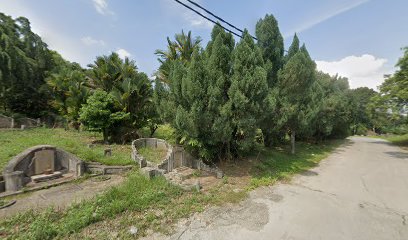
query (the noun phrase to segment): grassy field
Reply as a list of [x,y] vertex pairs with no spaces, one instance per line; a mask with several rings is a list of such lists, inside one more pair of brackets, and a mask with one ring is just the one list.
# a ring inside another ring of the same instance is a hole
[[130,145],[111,145],[108,147],[112,148],[112,156],[108,157],[104,157],[104,150],[107,146],[99,144],[95,144],[93,148],[88,148],[88,144],[102,139],[101,134],[92,132],[82,131],[67,131],[63,129],[55,129],[37,128],[22,131],[18,130],[6,131],[0,131],[0,169],[1,171],[11,158],[28,148],[38,145],[52,145],[58,147],[76,155],[86,161],[95,161],[110,165],[125,165],[133,163],[130,156],[131,152],[131,148]]
[[[247,178],[239,183],[233,181],[240,181],[240,173],[235,178],[227,172],[225,178],[216,186],[205,192],[186,192],[160,178],[149,180],[142,176],[137,170],[130,173],[126,181],[122,185],[110,189],[106,192],[92,199],[72,206],[66,210],[52,209],[45,211],[30,211],[5,220],[0,220],[0,238],[5,239],[106,239],[112,237],[112,232],[118,233],[115,238],[124,239],[133,239],[129,232],[131,225],[139,229],[138,237],[147,234],[147,230],[167,232],[170,226],[178,219],[189,216],[192,212],[200,212],[210,206],[238,202],[247,196],[248,191],[260,186],[273,184],[277,181],[287,181],[294,175],[314,167],[332,151],[344,141],[330,141],[319,145],[304,143],[297,143],[297,154],[291,155],[288,147],[269,149],[261,147],[251,156],[236,162],[236,168],[248,173]],[[29,133],[41,139],[46,136],[52,139],[45,143],[64,146],[73,144],[71,150],[81,154],[81,150],[73,148],[86,148],[87,141],[94,138],[99,139],[100,135],[94,136],[89,133],[66,132],[62,130],[47,130],[37,129]],[[12,136],[14,140],[4,141],[10,139],[2,135],[3,144],[13,145],[11,141],[25,140],[24,135],[18,137]],[[166,136],[170,139],[172,135],[159,129],[158,133]],[[64,134],[63,140],[52,134]],[[4,153],[2,147],[2,155],[11,153]]]

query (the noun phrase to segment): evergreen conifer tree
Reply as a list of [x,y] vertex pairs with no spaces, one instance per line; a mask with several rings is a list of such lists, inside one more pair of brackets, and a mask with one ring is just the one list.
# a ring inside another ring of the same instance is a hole
[[231,84],[232,53],[235,46],[235,42],[232,34],[225,32],[220,26],[215,25],[212,32],[212,37],[206,49],[206,54],[207,60],[206,64],[208,72],[208,95],[209,99],[208,106],[209,113],[211,116],[211,124],[212,136],[209,140],[213,146],[212,156],[222,159],[231,157],[230,150],[230,143],[232,136],[232,128],[231,123],[228,118],[228,111],[225,111],[226,105],[228,101],[228,91]]
[[277,92],[278,94],[277,81],[278,72],[282,67],[284,63],[284,45],[283,38],[280,32],[277,21],[273,15],[266,15],[264,19],[259,20],[256,26],[256,35],[258,39],[258,45],[261,49],[264,61],[265,62],[264,67],[268,75],[267,79],[269,88],[268,91],[268,95],[263,105],[264,109],[263,119],[261,125],[265,145],[270,146],[278,140],[282,134],[278,125],[277,122],[279,115],[277,111],[278,104]]
[[[311,100],[312,87],[315,80],[315,68],[316,66],[314,62],[310,57],[304,45],[303,47],[291,57],[289,57],[287,62],[280,73],[279,78],[279,87],[281,103],[281,114],[280,124],[286,127],[291,136],[292,153],[295,154],[295,140],[296,132],[300,130],[307,124],[308,116],[308,111]],[[292,50],[297,49],[298,43],[297,45],[298,40],[295,35],[294,43],[291,47]]]
[[267,73],[263,66],[264,64],[261,51],[255,44],[251,36],[245,31],[243,35],[243,39],[239,42],[234,52],[233,70],[233,74],[231,80],[231,86],[228,93],[230,99],[228,105],[231,122],[233,129],[233,149],[238,153],[248,151],[253,147],[255,135],[260,123],[260,116],[264,113],[263,104],[268,93],[267,77]]

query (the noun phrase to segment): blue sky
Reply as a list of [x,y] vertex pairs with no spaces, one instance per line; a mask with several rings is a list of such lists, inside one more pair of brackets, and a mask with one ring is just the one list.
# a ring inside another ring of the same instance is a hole
[[[375,89],[383,80],[383,74],[393,73],[396,61],[402,54],[401,47],[408,46],[408,1],[404,0],[251,0],[196,0],[199,3],[230,22],[253,33],[257,21],[266,14],[272,14],[278,19],[281,32],[284,36],[286,47],[290,44],[293,34],[297,32],[301,41],[305,43],[320,69],[331,74],[338,73],[349,78],[352,87],[368,86]],[[84,66],[92,62],[96,56],[116,51],[135,60],[140,70],[151,76],[159,64],[153,52],[157,49],[166,49],[166,36],[172,36],[182,30],[191,30],[194,36],[200,36],[206,46],[213,25],[179,5],[174,0],[0,0],[0,11],[14,17],[24,16],[30,19],[33,30],[37,33],[54,49],[58,51],[68,60],[78,62]]]

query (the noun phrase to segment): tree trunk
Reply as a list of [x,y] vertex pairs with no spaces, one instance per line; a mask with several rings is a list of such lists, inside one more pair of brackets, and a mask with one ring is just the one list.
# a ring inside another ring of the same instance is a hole
[[295,154],[295,131],[291,131],[291,153],[294,154]]
[[265,134],[263,135],[264,137],[264,146],[268,147],[272,147],[274,142],[273,136],[272,134],[265,131],[264,130]]
[[150,128],[150,137],[151,139],[158,128],[158,125],[154,125],[156,126],[152,126],[148,127]]
[[108,133],[107,129],[103,129],[103,134],[104,144],[108,144]]

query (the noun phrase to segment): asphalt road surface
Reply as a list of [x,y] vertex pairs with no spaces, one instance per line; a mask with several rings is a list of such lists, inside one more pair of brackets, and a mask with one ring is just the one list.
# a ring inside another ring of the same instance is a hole
[[348,142],[339,148],[317,167],[298,176],[290,183],[277,185],[256,190],[251,193],[249,198],[238,205],[232,205],[224,207],[215,207],[180,222],[175,229],[175,233],[171,236],[151,236],[147,239],[229,239],[234,240],[247,239],[318,240],[316,239],[343,240],[408,240],[408,152],[379,139],[352,137]]

